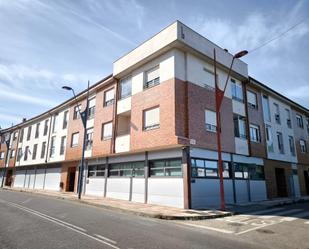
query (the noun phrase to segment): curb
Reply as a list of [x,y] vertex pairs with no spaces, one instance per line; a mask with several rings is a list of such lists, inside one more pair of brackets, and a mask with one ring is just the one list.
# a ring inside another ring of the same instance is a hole
[[3,190],[17,192],[21,192],[25,193],[36,194],[47,197],[75,202],[106,209],[128,214],[130,214],[143,217],[159,219],[164,220],[198,220],[213,219],[225,217],[234,215],[236,213],[234,212],[227,212],[220,214],[220,213],[211,215],[207,215],[187,216],[167,215],[159,213],[149,213],[137,211],[129,210],[117,207],[107,205],[103,203],[97,204],[99,203],[94,203],[90,201],[84,200],[79,200],[75,198],[66,197],[58,195],[50,195],[47,193],[38,192],[32,191],[28,191],[23,189],[3,188],[1,189]]

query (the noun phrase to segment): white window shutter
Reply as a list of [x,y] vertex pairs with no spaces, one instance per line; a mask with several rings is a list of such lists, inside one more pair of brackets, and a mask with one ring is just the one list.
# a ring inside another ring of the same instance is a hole
[[103,137],[111,137],[112,135],[112,122],[108,123],[105,124],[103,129],[104,129],[103,133],[104,131]]
[[205,124],[209,124],[215,126],[217,125],[216,118],[216,112],[208,110],[205,110]]
[[110,89],[112,90],[108,90],[105,94],[105,101],[107,102],[113,99],[114,99],[114,89]]
[[153,80],[159,77],[159,66],[156,67],[151,69],[152,70],[147,71],[146,76],[146,81],[148,82]]
[[257,104],[256,101],[256,94],[249,91],[247,91],[247,94],[248,102],[255,105]]
[[147,127],[155,125],[160,123],[160,113],[159,108],[153,108],[155,109],[147,110],[145,113],[145,127]]
[[95,101],[96,101],[95,97],[89,100],[89,108],[96,106],[95,105]]

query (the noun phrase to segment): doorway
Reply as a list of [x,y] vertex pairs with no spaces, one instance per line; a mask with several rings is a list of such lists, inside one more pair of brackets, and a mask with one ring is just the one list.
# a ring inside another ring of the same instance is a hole
[[309,171],[304,171],[304,175],[305,185],[306,191],[306,195],[309,195]]
[[66,191],[70,192],[74,192],[75,182],[76,167],[71,167],[69,168],[68,169],[67,183],[67,187]]
[[13,170],[9,170],[8,169],[6,178],[5,182],[5,186],[7,186],[11,187],[12,182]]
[[282,168],[275,168],[276,183],[277,189],[277,196],[280,197],[286,197],[288,196],[287,189],[286,179],[285,174],[285,170]]

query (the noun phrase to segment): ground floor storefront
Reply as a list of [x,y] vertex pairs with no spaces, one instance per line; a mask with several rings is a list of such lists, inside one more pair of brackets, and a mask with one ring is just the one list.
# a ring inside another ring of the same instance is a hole
[[[218,169],[217,152],[198,148],[178,148],[115,156],[92,159],[87,159],[83,176],[83,194],[91,196],[107,197],[143,203],[156,204],[184,208],[202,209],[207,208],[218,208],[220,204],[220,183]],[[308,177],[309,166],[300,166],[296,164],[239,155],[223,153],[224,196],[226,204],[233,204],[264,200],[279,197],[294,197],[307,194],[309,189]],[[12,168],[11,186],[25,188],[77,192],[79,161]]]

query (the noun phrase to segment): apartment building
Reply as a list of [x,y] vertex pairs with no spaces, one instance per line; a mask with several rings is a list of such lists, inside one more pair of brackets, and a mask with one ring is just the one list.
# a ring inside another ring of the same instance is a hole
[[[39,189],[66,191],[76,191],[84,134],[86,138],[85,154],[86,162],[83,183],[83,194],[115,198],[132,201],[186,208],[219,207],[219,185],[216,134],[217,130],[215,105],[213,52],[216,48],[218,68],[217,73],[219,85],[223,88],[233,56],[183,24],[178,20],[136,48],[114,62],[112,74],[98,82],[86,91],[45,113],[11,128],[1,131],[3,138],[8,132],[15,142],[9,147],[9,151],[16,150],[11,164],[5,164],[7,147],[2,143],[0,149],[2,172],[8,186]],[[280,196],[308,195],[308,178],[309,162],[307,148],[309,142],[308,131],[308,110],[282,96],[258,81],[248,76],[248,65],[236,58],[234,64],[224,97],[221,112],[221,127],[223,156],[225,199],[227,203],[236,203],[263,200]],[[84,133],[79,111],[86,108],[88,102],[86,133]]]

